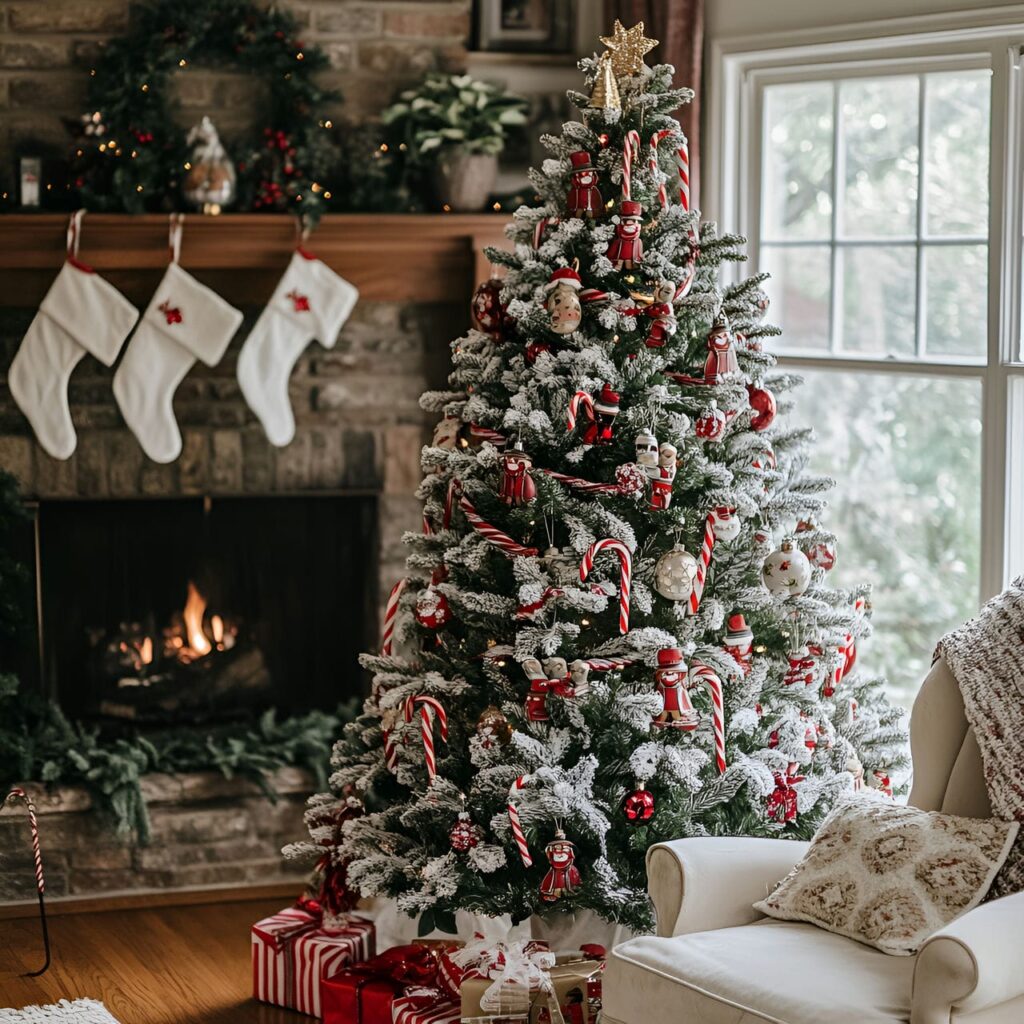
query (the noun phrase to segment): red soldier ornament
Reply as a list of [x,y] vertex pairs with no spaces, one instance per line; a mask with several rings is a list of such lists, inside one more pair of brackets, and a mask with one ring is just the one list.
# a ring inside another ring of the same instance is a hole
[[651,492],[649,505],[652,510],[667,510],[671,504],[673,483],[677,472],[677,450],[675,446],[666,442],[659,447],[659,463],[656,475],[651,474]]
[[729,617],[727,631],[723,642],[724,650],[729,653],[741,668],[745,676],[751,671],[753,644],[753,633],[742,614],[737,613]]
[[556,829],[554,840],[545,846],[545,855],[550,866],[549,870],[542,881],[540,887],[541,898],[546,902],[556,902],[563,896],[572,895],[581,883],[580,871],[575,867],[575,844],[566,839],[563,829]]
[[630,316],[645,316],[652,321],[645,343],[648,348],[659,348],[664,346],[669,338],[677,332],[677,322],[673,302],[676,296],[677,286],[673,281],[661,277],[655,282],[650,298],[636,293],[630,293],[637,300],[647,304],[643,306],[626,308],[621,311]]
[[609,445],[613,439],[613,424],[620,410],[620,397],[606,381],[598,395],[593,401],[593,419],[585,426],[582,437],[583,445]]
[[729,327],[728,320],[724,313],[719,313],[714,320],[712,328],[707,338],[708,354],[705,364],[704,379],[707,384],[719,384],[724,376],[736,375],[740,372],[734,349],[733,339]]
[[676,728],[690,731],[698,727],[699,715],[693,707],[688,694],[688,671],[681,651],[677,648],[664,648],[658,651],[657,660],[658,667],[654,675],[656,688],[663,701],[663,710],[653,719],[653,726],[657,728]]
[[624,199],[619,204],[619,222],[616,226],[615,233],[606,253],[616,270],[633,269],[640,266],[643,260],[643,246],[641,238],[641,230],[642,208],[640,202]]
[[570,155],[572,167],[571,180],[572,184],[566,200],[569,217],[596,219],[604,214],[603,200],[597,186],[598,174],[592,164],[589,154],[582,150]]
[[504,451],[502,458],[502,476],[499,495],[504,502],[511,506],[520,506],[529,504],[536,499],[536,486],[529,472],[533,465],[531,456],[520,448],[517,447]]

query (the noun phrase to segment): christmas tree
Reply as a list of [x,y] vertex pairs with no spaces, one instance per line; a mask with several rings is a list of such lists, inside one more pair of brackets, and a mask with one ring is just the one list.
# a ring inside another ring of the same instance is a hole
[[723,290],[717,282],[724,262],[742,260],[742,237],[719,234],[690,208],[687,143],[671,113],[693,95],[672,85],[672,66],[645,67],[643,26],[617,26],[604,55],[580,61],[589,92],[569,94],[582,116],[543,141],[552,156],[530,177],[541,203],[519,209],[507,231],[514,251],[487,251],[505,277],[481,285],[474,299],[475,328],[452,344],[451,391],[426,393],[421,405],[443,417],[422,459],[423,533],[408,534],[408,576],[390,595],[381,654],[363,656],[373,675],[372,695],[335,748],[332,792],[313,798],[309,814],[312,844],[361,894],[392,897],[426,929],[451,926],[455,909],[522,919],[534,912],[586,909],[638,929],[651,927],[643,854],[654,841],[710,834],[809,837],[840,793],[867,784],[884,791],[905,757],[901,714],[855,666],[857,643],[870,632],[867,591],[840,591],[827,585],[836,540],[820,522],[830,481],[805,472],[811,433],[783,424],[797,376],[773,371],[762,274]]

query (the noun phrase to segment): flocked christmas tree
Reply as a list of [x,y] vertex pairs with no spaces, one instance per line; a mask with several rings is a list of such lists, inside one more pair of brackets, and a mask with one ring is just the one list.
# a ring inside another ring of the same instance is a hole
[[423,458],[423,534],[409,534],[408,576],[390,596],[382,653],[362,659],[374,674],[372,695],[336,747],[331,793],[314,798],[308,815],[314,845],[361,894],[391,896],[426,929],[450,925],[455,909],[522,919],[532,913],[585,908],[638,929],[650,926],[643,853],[656,841],[709,834],[809,837],[840,792],[866,784],[884,790],[905,756],[900,714],[854,666],[857,642],[869,632],[867,595],[828,586],[836,539],[819,523],[830,481],[806,472],[811,433],[785,426],[786,405],[799,378],[773,370],[762,275],[723,290],[718,283],[723,262],[743,260],[741,237],[719,234],[690,208],[686,141],[671,113],[693,93],[672,87],[672,66],[645,67],[643,26],[617,26],[602,57],[580,62],[589,92],[569,94],[582,116],[544,141],[552,156],[530,177],[541,205],[519,209],[507,232],[515,250],[487,252],[506,276],[480,286],[474,299],[475,329],[453,343],[452,391],[424,394],[422,406],[443,416]]

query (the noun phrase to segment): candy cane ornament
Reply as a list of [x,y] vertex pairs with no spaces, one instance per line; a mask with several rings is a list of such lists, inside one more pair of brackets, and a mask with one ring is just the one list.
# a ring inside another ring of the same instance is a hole
[[518,792],[525,788],[529,780],[528,776],[524,775],[516,778],[509,790],[507,802],[507,810],[512,832],[524,867],[529,868],[533,863],[525,833],[522,826],[517,805],[514,798]]
[[24,803],[28,813],[33,853],[34,869],[45,957],[44,965],[38,970],[24,973],[24,977],[38,977],[47,971],[51,963],[51,953],[45,902],[45,884],[42,863],[38,824],[35,805],[24,789],[17,787],[10,790],[0,804],[0,810],[9,802],[20,801]]
[[613,551],[618,556],[620,564],[619,605],[619,627],[621,635],[629,632],[630,595],[632,556],[628,548],[622,541],[612,538],[604,538],[593,543],[585,553],[579,569],[581,583],[585,582],[592,571],[596,556],[606,550]]
[[679,183],[679,201],[685,212],[689,212],[691,208],[690,185],[690,171],[688,141],[684,138],[676,152],[675,159]]
[[589,419],[593,420],[595,418],[593,397],[587,392],[581,390],[576,392],[570,400],[568,407],[567,422],[567,432],[575,431],[577,425],[580,407],[584,408]]
[[392,656],[393,636],[400,599],[407,581],[403,578],[396,583],[391,589],[385,610],[382,636],[381,651],[382,656]]
[[447,744],[448,734],[448,726],[447,715],[443,707],[437,699],[426,695],[418,695],[407,699],[404,710],[405,722],[411,722],[418,705],[421,724],[421,734],[424,750],[425,763],[428,776],[428,784],[433,782],[436,777],[436,756],[434,742],[433,727],[435,714],[440,727],[440,739]]
[[626,200],[631,200],[631,177],[633,160],[639,158],[641,146],[639,133],[634,129],[626,133],[623,151],[621,199]]
[[727,765],[725,747],[724,712],[723,690],[720,678],[713,670],[703,664],[691,664],[689,675],[691,687],[695,685],[694,680],[700,679],[708,690],[712,700],[712,719],[714,738],[715,761],[719,774],[724,773]]
[[690,614],[696,614],[699,608],[715,543],[714,520],[714,512],[708,514],[705,523],[705,528],[699,553],[696,577],[689,601]]

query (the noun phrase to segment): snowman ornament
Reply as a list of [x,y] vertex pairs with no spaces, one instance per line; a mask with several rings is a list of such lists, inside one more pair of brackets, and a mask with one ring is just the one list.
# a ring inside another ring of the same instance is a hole
[[561,336],[572,335],[580,325],[582,314],[579,294],[582,289],[582,281],[578,272],[574,267],[564,267],[554,271],[545,287],[547,297],[544,304],[549,316],[549,326],[552,332]]

